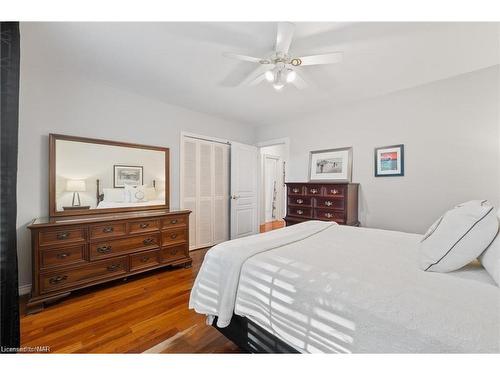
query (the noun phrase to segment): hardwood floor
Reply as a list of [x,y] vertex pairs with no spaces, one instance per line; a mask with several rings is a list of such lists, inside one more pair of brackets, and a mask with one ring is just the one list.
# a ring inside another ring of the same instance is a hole
[[239,352],[237,346],[227,339],[214,328],[205,324],[205,317],[188,309],[188,301],[191,287],[207,249],[191,252],[194,267],[187,269],[182,268],[155,271],[139,276],[131,277],[127,282],[119,281],[77,292],[34,315],[25,315],[25,301],[21,301],[21,338],[22,346],[50,346],[50,353],[139,353],[143,352],[166,353],[232,353]]
[[285,221],[283,220],[274,220],[276,221],[267,222],[263,224],[260,225],[260,233],[267,232],[272,230],[281,228],[285,226]]

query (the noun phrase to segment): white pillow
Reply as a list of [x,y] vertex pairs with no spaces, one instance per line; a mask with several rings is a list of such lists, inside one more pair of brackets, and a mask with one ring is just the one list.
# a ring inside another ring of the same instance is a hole
[[459,269],[479,256],[489,245],[498,231],[498,222],[493,207],[487,200],[482,201],[470,201],[455,207],[447,212],[431,226],[421,241],[419,250],[420,266],[424,271],[447,272]]
[[137,186],[127,185],[125,187],[125,193],[128,199],[128,202],[133,203],[142,202],[146,201],[146,197],[145,186],[141,185]]
[[[488,248],[480,255],[479,260],[483,266],[492,277],[500,287],[500,235],[498,234]],[[500,220],[500,211],[498,211],[497,216]]]
[[108,202],[124,202],[126,201],[125,192],[123,188],[104,188],[103,190],[104,198],[103,196],[103,201]]

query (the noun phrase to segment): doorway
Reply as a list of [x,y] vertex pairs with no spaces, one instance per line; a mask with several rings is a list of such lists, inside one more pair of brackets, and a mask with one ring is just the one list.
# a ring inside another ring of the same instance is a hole
[[260,232],[262,232],[283,227],[285,224],[283,219],[286,215],[286,192],[285,188],[286,170],[287,160],[288,162],[289,144],[288,139],[279,139],[259,143],[261,164],[260,205]]

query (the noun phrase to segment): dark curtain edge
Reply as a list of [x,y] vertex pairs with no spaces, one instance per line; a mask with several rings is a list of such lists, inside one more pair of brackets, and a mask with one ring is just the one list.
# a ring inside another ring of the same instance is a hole
[[16,223],[17,209],[17,172],[18,138],[19,98],[20,52],[20,43],[19,22],[0,22],[1,49],[0,72],[0,106],[1,140],[0,156],[1,160],[0,213],[0,253],[1,313],[0,318],[1,322],[0,331],[1,344],[0,353],[14,353],[20,345],[19,301],[18,282],[17,243]]

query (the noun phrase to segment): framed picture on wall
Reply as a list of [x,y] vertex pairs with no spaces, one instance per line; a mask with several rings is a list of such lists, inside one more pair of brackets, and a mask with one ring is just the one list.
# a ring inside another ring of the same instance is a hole
[[127,185],[136,186],[143,185],[143,168],[144,167],[140,166],[115,165],[114,166],[114,188],[123,188]]
[[352,174],[352,147],[347,147],[343,148],[313,151],[310,152],[309,169],[309,181],[320,181],[351,182]]
[[394,176],[404,176],[404,144],[395,145],[375,148],[374,154],[375,162],[375,177]]

